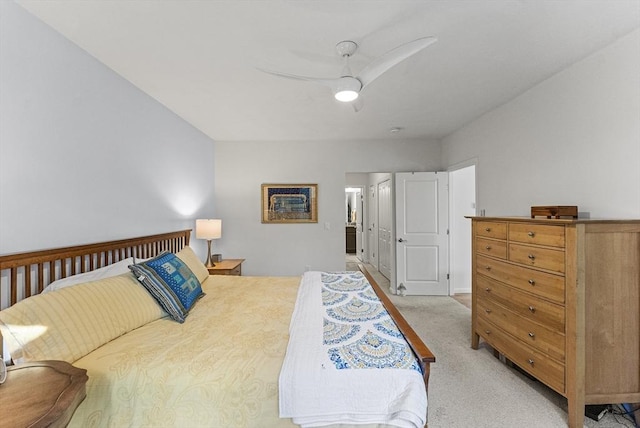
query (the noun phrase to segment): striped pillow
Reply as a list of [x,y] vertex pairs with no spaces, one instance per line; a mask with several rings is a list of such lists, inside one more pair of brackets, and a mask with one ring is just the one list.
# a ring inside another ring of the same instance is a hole
[[124,274],[55,291],[30,297],[0,312],[0,331],[8,346],[8,350],[14,362],[19,363],[42,360],[61,360],[71,363],[106,343],[134,329],[166,316],[165,312],[137,281],[131,273]]
[[188,266],[174,254],[169,252],[164,252],[159,255],[142,263],[129,266],[138,280],[149,292],[172,318],[180,323],[184,322],[189,311],[198,299],[203,296],[201,284]]
[[190,268],[201,284],[209,277],[209,272],[203,263],[197,256],[190,246],[186,246],[175,255],[180,259]]

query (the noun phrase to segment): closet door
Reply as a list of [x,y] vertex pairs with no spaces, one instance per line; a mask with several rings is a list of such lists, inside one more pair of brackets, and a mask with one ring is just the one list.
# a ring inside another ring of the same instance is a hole
[[396,241],[396,281],[398,293],[410,295],[449,295],[448,253],[448,174],[444,172],[417,172],[415,173],[397,173],[395,177]]
[[368,214],[369,218],[367,231],[368,235],[368,258],[367,262],[376,267],[378,266],[377,258],[378,254],[377,229],[378,222],[377,221],[377,202],[376,193],[377,189],[375,185],[370,185],[369,189]]
[[389,280],[391,277],[391,264],[392,226],[392,204],[391,179],[378,183],[378,253],[379,251],[378,268],[379,272]]

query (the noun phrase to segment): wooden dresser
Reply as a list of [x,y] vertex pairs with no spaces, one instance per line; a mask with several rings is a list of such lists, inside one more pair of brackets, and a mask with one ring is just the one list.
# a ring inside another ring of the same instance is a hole
[[519,367],[567,398],[569,427],[583,427],[584,404],[629,403],[640,402],[640,220],[582,220],[472,217],[473,250],[472,327],[472,348],[477,349],[481,338]]

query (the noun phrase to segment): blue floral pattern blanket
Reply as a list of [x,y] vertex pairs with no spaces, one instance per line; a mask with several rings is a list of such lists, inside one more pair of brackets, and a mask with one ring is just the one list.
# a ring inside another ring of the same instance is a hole
[[279,381],[280,417],[293,417],[293,422],[305,427],[342,423],[347,424],[380,423],[406,427],[424,427],[427,403],[424,381],[416,358],[364,275],[359,272],[306,272],[302,279],[290,327],[290,338]]

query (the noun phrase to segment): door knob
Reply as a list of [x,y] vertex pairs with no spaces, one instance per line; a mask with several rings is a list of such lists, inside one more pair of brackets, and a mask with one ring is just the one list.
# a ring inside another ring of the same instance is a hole
[[402,239],[404,238],[400,238],[399,237],[398,242],[402,243],[403,242],[407,242],[407,240]]

